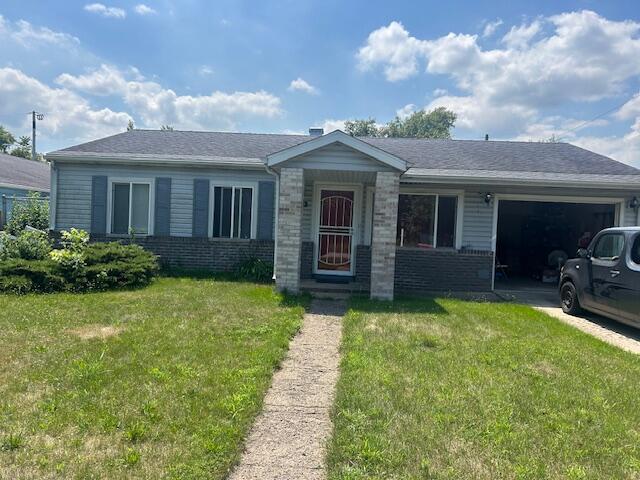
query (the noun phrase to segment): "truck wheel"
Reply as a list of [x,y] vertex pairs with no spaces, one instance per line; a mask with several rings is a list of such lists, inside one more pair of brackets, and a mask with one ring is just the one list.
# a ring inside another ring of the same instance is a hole
[[569,281],[562,285],[560,293],[561,300],[561,304],[563,312],[572,315],[577,315],[581,313],[582,309],[580,305],[576,289],[572,282]]

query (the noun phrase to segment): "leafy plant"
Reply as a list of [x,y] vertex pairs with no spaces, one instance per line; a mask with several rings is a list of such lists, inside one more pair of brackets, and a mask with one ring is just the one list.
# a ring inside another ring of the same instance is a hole
[[251,281],[266,283],[271,281],[273,276],[273,264],[256,257],[249,257],[237,266],[236,273],[239,278]]
[[11,212],[11,217],[7,223],[6,227],[6,231],[13,235],[17,235],[21,232],[28,226],[41,230],[47,230],[49,227],[49,204],[48,200],[43,198],[39,192],[30,192],[25,200],[18,200],[13,202],[13,206]]
[[89,234],[85,231],[80,229],[72,228],[68,231],[64,230],[61,233],[61,242],[64,247],[69,250],[75,252],[83,252],[88,244],[89,242]]
[[0,260],[14,259],[37,260],[41,260],[46,258],[51,250],[51,242],[46,233],[35,231],[23,231],[16,237],[2,233],[0,235]]

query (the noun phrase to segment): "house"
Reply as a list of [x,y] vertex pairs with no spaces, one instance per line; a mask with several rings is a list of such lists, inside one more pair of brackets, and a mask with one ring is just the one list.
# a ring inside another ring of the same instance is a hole
[[50,171],[49,164],[0,153],[0,201],[2,202],[0,206],[0,229],[10,217],[14,201],[17,198],[26,197],[29,192],[38,192],[47,197],[49,193]]
[[576,249],[602,228],[613,225],[639,225],[640,170],[570,144],[554,143],[378,138],[354,138],[338,130],[325,135],[320,129],[311,129],[309,135],[295,135],[135,130],[47,154],[52,164],[52,229],[84,228],[96,239],[128,236],[132,231],[138,242],[159,254],[168,265],[229,270],[249,256],[275,261],[276,286],[296,293],[312,279],[333,282],[352,281],[367,288],[373,298],[391,299],[395,293],[441,290],[490,291],[497,281],[519,278],[530,280],[558,270],[557,260],[574,254]]

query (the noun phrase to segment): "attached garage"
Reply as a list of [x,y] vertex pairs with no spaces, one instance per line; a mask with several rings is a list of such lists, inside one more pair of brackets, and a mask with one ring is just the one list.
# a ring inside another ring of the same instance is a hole
[[586,247],[595,234],[601,230],[619,224],[621,199],[575,198],[558,199],[554,198],[534,198],[512,196],[496,199],[494,235],[496,258],[496,288],[514,288],[556,283],[560,267],[566,259],[575,257],[578,248]]

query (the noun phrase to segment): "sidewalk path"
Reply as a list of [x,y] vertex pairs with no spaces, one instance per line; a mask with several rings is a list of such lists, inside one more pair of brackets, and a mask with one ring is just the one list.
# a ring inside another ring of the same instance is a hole
[[249,435],[239,464],[230,476],[230,480],[289,480],[298,479],[313,480],[326,478],[325,463],[325,444],[331,433],[330,411],[333,403],[338,373],[341,332],[341,318],[346,308],[344,302],[317,299],[312,302],[310,312],[305,314],[301,330],[291,342],[289,352],[280,369],[274,375],[272,385],[266,395],[263,412],[259,415]]

